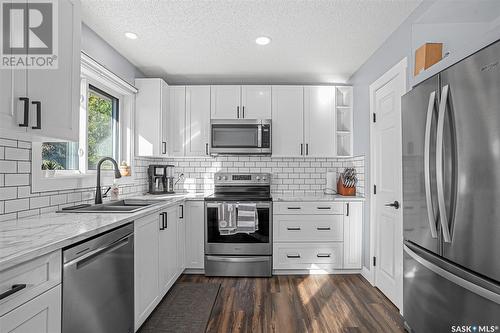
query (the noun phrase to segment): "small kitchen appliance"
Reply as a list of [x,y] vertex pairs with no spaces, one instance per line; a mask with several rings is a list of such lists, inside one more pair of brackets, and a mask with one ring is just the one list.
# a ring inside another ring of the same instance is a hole
[[149,188],[148,193],[153,194],[165,194],[174,193],[174,181],[173,177],[174,171],[174,165],[149,165],[148,170],[148,178]]

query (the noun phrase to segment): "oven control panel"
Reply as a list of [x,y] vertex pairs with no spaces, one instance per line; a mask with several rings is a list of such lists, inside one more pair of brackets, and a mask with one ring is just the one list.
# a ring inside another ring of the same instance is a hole
[[270,178],[271,178],[269,173],[216,173],[214,176],[214,185],[240,185],[244,184],[249,185],[270,185]]

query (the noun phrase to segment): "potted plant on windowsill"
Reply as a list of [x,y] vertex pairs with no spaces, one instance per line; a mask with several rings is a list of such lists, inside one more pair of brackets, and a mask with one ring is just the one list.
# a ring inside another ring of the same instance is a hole
[[61,165],[58,163],[54,161],[50,160],[44,160],[42,163],[42,167],[41,165],[42,170],[46,171],[46,176],[49,177],[54,177],[56,169],[57,170],[61,170],[63,169]]

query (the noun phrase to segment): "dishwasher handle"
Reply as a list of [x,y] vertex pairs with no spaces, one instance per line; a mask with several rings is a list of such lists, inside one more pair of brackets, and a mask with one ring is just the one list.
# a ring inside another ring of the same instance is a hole
[[76,265],[77,269],[89,262],[94,260],[98,257],[105,254],[116,250],[128,244],[130,240],[130,238],[134,234],[129,234],[121,238],[116,241],[101,247],[85,254],[79,257],[64,264],[64,268],[65,267]]

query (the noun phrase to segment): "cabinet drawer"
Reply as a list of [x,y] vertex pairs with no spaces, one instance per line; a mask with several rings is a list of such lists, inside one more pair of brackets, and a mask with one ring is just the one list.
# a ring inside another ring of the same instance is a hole
[[1,332],[26,332],[49,333],[61,333],[61,299],[62,293],[60,284],[42,294],[14,309],[3,316],[0,316],[0,324]]
[[56,251],[51,253],[21,264],[0,272],[0,295],[12,290],[17,290],[0,300],[0,316],[39,295],[60,283],[61,283],[61,274],[62,262],[61,251]]
[[339,215],[274,215],[274,241],[285,242],[304,242],[321,241],[326,242],[339,241],[343,241],[343,216]]
[[273,209],[275,214],[301,214],[312,215],[310,214],[319,215],[343,215],[343,203],[337,202],[277,202],[273,204]]
[[340,241],[339,243],[303,243],[299,244],[281,243],[274,243],[273,264],[273,269],[311,269],[318,268],[314,265],[328,265],[333,268],[342,268],[342,249],[343,245]]

